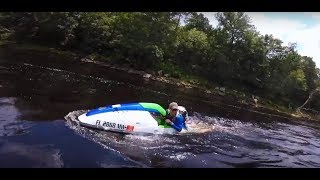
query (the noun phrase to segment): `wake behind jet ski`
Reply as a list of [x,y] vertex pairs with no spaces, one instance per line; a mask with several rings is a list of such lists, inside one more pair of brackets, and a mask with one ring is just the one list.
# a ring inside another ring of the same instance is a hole
[[[118,104],[106,106],[91,110],[79,116],[78,119],[81,125],[100,129],[108,131],[126,133],[133,133],[137,134],[141,133],[162,134],[174,134],[184,132],[186,132],[188,128],[186,124],[184,128],[180,132],[173,128],[163,121],[168,114],[168,112],[162,107],[158,104],[154,103],[139,102],[139,103]],[[185,122],[188,117],[188,114],[186,110],[183,106],[178,106],[178,113],[182,115]]]

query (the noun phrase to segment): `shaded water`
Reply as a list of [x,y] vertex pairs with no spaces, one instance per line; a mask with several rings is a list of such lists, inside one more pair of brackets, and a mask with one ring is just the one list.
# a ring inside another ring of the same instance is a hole
[[[23,59],[15,60],[1,58],[0,63],[0,167],[320,167],[320,124],[313,122],[304,122],[286,121],[273,118],[262,118],[243,111],[239,114],[236,110],[215,105],[200,92],[190,89],[183,89],[164,84],[89,63],[81,62],[56,62],[52,61]],[[80,127],[74,119],[86,110],[106,105],[118,103],[141,102],[156,102],[166,107],[169,102],[176,101],[188,109],[193,122],[200,126],[215,126],[214,131],[209,133],[186,135],[125,135]]]

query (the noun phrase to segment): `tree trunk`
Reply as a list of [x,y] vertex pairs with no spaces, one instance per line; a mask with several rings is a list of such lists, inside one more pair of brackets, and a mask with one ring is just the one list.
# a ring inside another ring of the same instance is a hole
[[311,101],[314,94],[315,93],[319,90],[315,89],[314,90],[313,89],[309,95],[308,99],[299,107],[298,107],[296,111],[301,113],[301,110],[300,112],[301,108],[302,108],[310,101]]
[[180,24],[181,14],[180,12],[178,18],[178,19],[175,29],[176,32]]

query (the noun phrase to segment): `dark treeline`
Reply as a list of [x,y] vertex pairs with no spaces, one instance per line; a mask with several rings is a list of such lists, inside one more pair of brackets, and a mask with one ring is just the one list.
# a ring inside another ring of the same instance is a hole
[[[208,20],[202,13],[176,12],[38,12],[1,12],[0,17],[0,39],[12,41],[34,43],[46,46],[53,46],[65,49],[79,51],[89,54],[94,54],[104,56],[116,63],[130,65],[137,69],[157,71],[161,70],[173,77],[179,78],[184,77],[198,77],[216,85],[227,87],[256,95],[286,107],[290,106],[296,108],[302,105],[308,98],[311,93],[316,99],[320,96],[315,92],[318,86],[319,76],[319,71],[311,57],[303,56],[297,53],[295,43],[284,45],[281,40],[269,35],[261,35],[250,22],[250,18],[244,13],[238,12],[217,13],[216,18],[219,23],[217,27],[212,27]],[[309,108],[320,109],[320,103],[314,100],[306,103]]]

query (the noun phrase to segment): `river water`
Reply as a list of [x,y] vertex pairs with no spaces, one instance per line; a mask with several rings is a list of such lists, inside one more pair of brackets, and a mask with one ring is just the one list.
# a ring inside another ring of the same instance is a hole
[[[0,167],[139,167],[223,167],[320,167],[320,124],[315,122],[286,120],[280,120],[275,117],[263,118],[244,111],[235,110],[230,107],[223,107],[215,105],[212,100],[199,91],[175,87],[167,84],[145,79],[139,76],[111,69],[88,62],[49,61],[45,59],[19,58],[2,58],[0,60]],[[111,104],[135,102],[156,102],[165,107],[172,101],[176,101],[188,109],[192,122],[200,126],[215,126],[214,132],[187,135],[126,135],[96,130],[78,126],[75,122],[76,117],[87,110]]]

